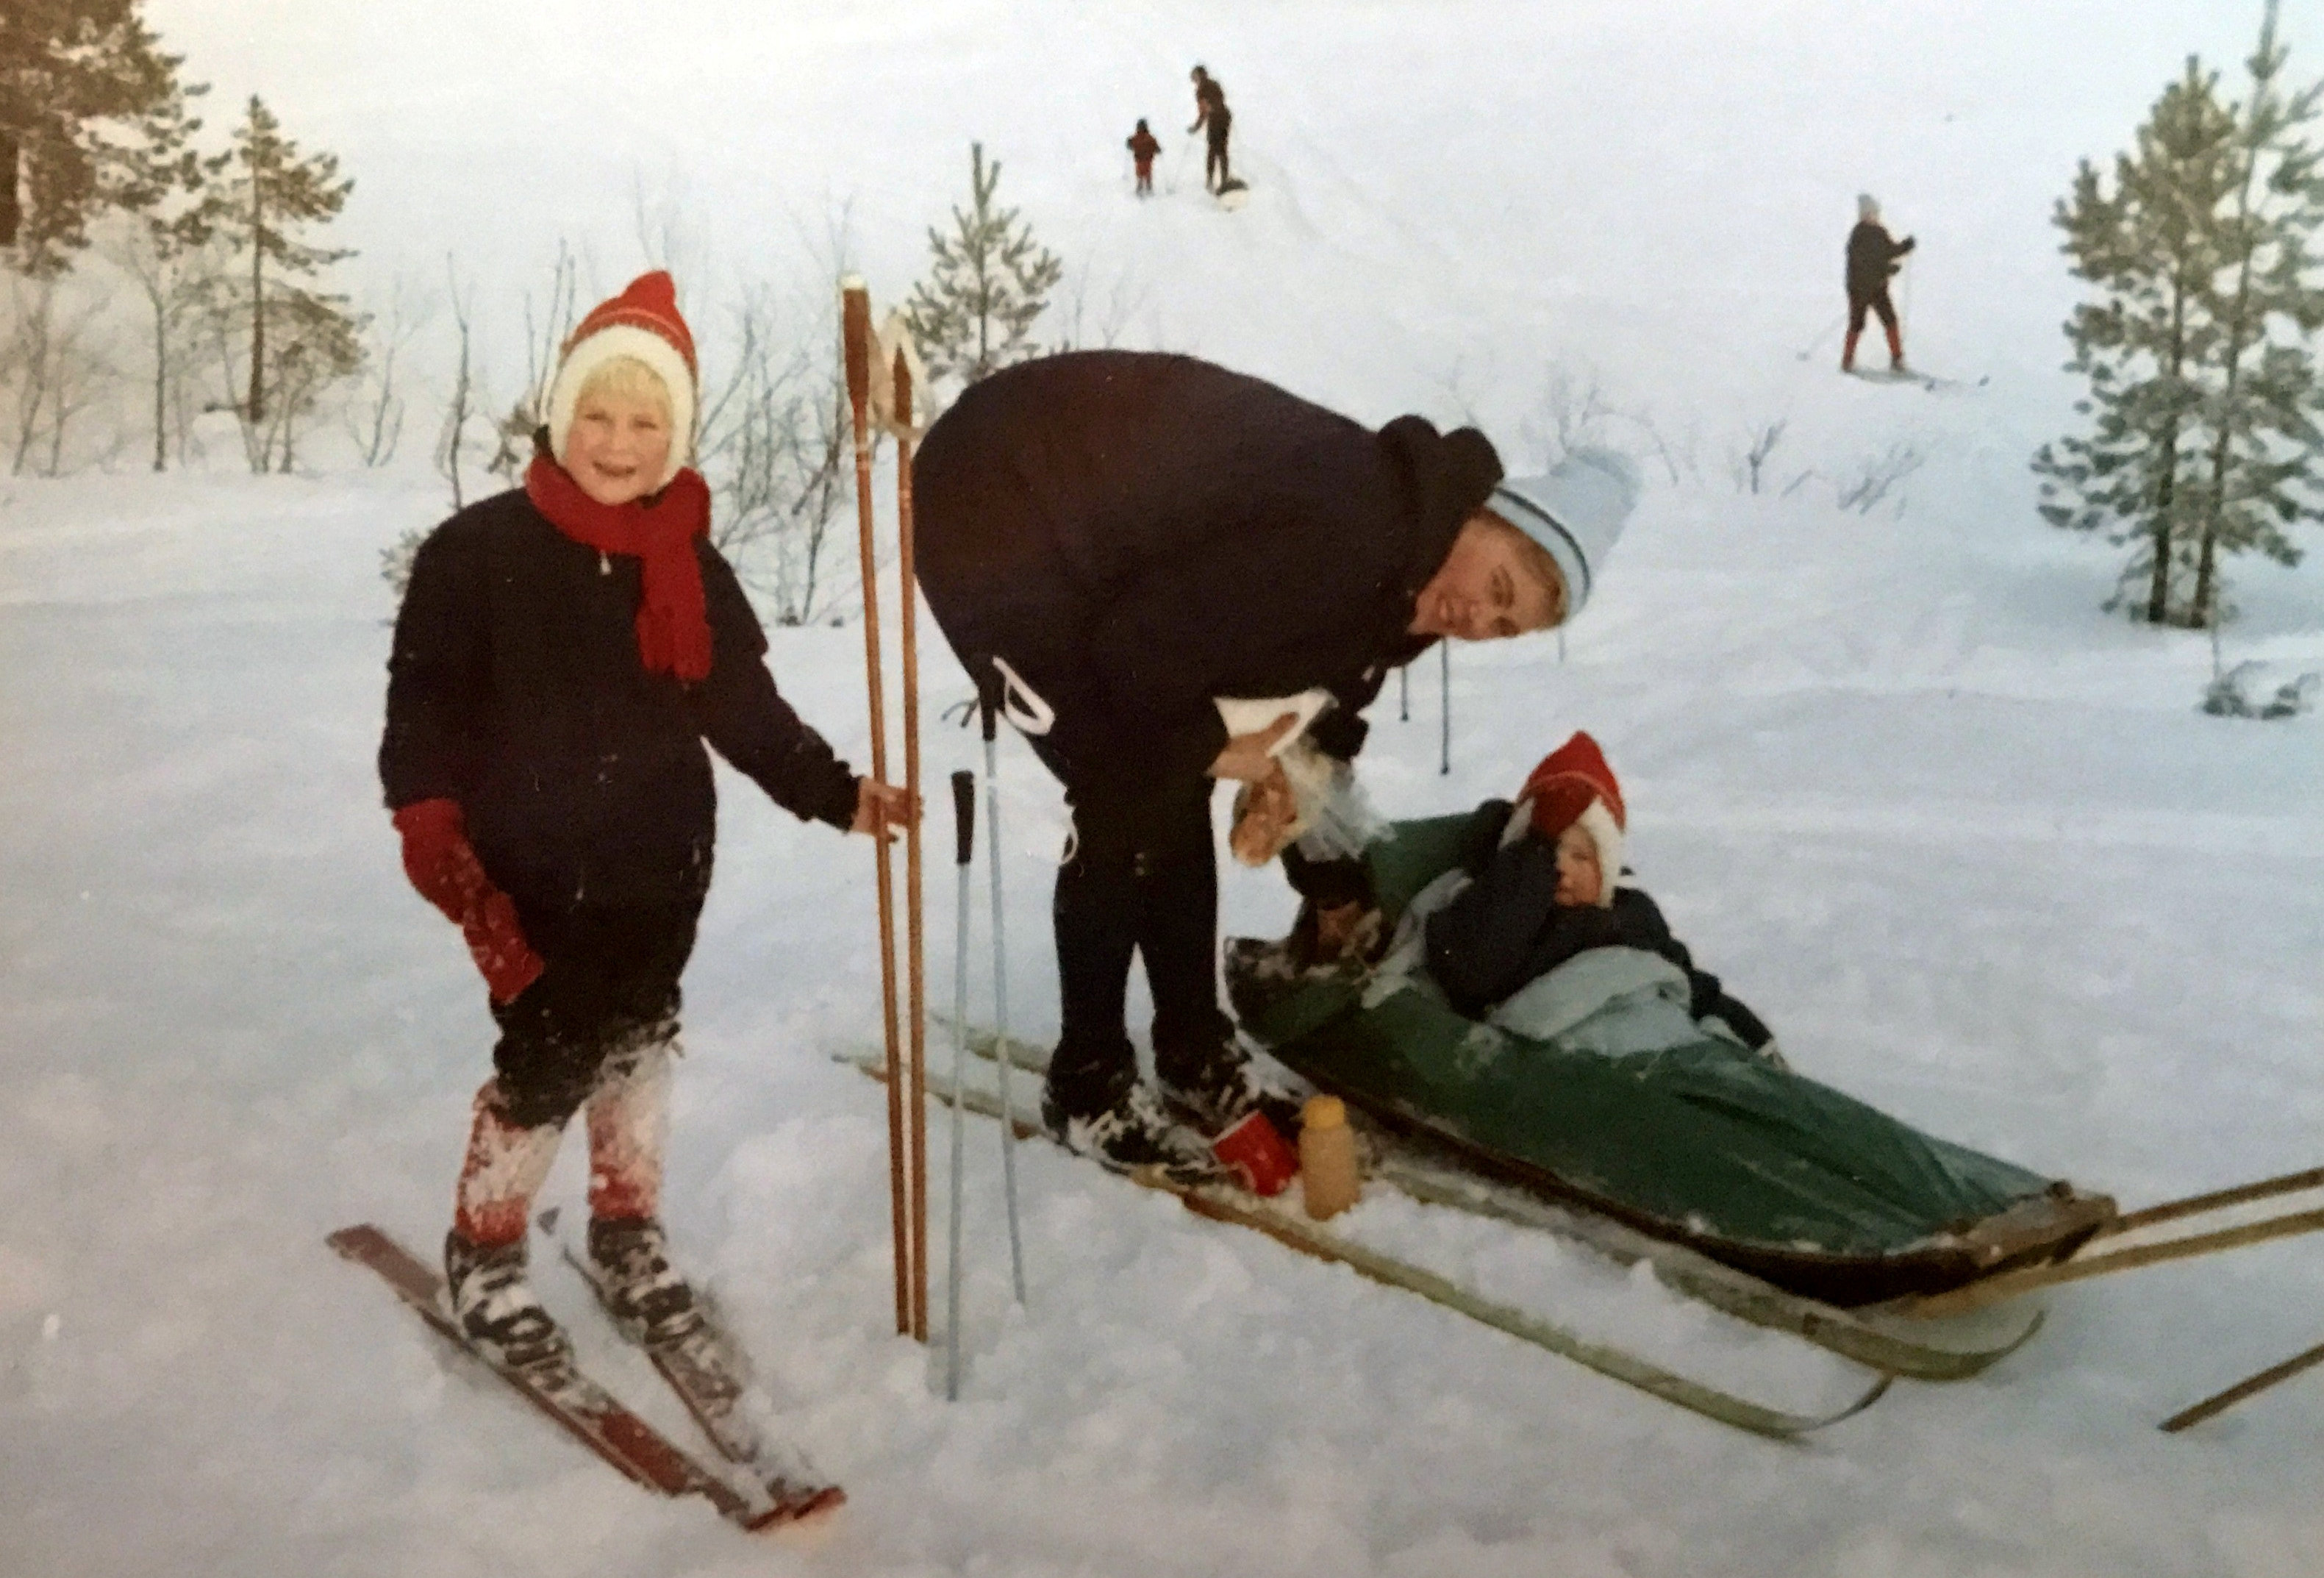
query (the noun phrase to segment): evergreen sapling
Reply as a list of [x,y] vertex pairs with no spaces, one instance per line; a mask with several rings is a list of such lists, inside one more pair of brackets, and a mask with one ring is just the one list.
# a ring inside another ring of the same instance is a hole
[[2034,457],[2045,520],[2137,545],[2112,607],[2130,603],[2150,623],[2213,629],[2227,612],[2220,598],[2223,555],[2256,550],[2285,565],[2300,558],[2287,528],[2318,519],[2324,431],[2318,427],[2319,383],[2310,339],[2324,319],[2313,243],[2324,218],[2324,172],[2304,130],[2317,119],[2324,86],[2286,94],[2280,82],[2288,51],[2277,40],[2273,0],[2248,69],[2249,99],[2221,104],[2217,78],[2192,57],[2137,134],[2137,153],[2117,156],[2112,189],[2087,160],[2056,215],[2075,273],[2097,288],[2064,327],[2075,354],[2068,367],[2090,382],[2076,409],[2092,420],[2089,430],[2043,446]]
[[905,309],[909,328],[933,377],[954,376],[970,384],[1001,367],[1039,354],[1029,332],[1063,273],[1062,261],[1039,245],[1016,208],[998,208],[995,199],[1001,164],[983,160],[981,143],[972,144],[972,200],[967,209],[954,207],[950,236],[931,226],[928,235],[933,261],[930,277],[915,287]]

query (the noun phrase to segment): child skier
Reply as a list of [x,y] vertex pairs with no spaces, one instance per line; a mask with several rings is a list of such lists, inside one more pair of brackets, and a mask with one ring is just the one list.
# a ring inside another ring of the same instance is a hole
[[1133,158],[1136,178],[1136,194],[1142,196],[1151,195],[1153,190],[1152,175],[1154,160],[1160,151],[1161,145],[1149,131],[1147,121],[1141,117],[1137,123],[1135,131],[1126,144]]
[[1618,786],[1598,745],[1587,733],[1578,733],[1535,768],[1508,814],[1477,819],[1490,845],[1470,849],[1462,862],[1471,880],[1425,921],[1426,969],[1458,1011],[1477,1019],[1552,970],[1590,948],[1627,947],[1658,955],[1686,975],[1690,1017],[1698,1022],[1715,1020],[1748,1049],[1775,1059],[1771,1033],[1751,1010],[1724,992],[1716,977],[1697,969],[1651,899],[1636,886],[1618,886],[1626,814]]
[[715,796],[705,742],[794,814],[867,833],[918,813],[904,792],[854,775],[781,698],[762,660],[767,641],[731,568],[707,540],[710,493],[691,467],[699,384],[693,344],[668,273],[654,272],[588,313],[564,346],[525,485],[472,505],[438,527],[418,550],[393,637],[380,770],[410,881],[464,931],[500,1029],[492,1076],[478,1092],[445,1257],[452,1312],[471,1341],[509,1367],[553,1366],[569,1358],[569,1343],[528,1285],[528,1213],[570,1117],[585,1106],[591,1159],[587,1247],[618,1321],[650,1343],[677,1342],[703,1321],[689,1285],[670,1267],[658,1211],[670,1057],[676,1050],[679,985],[711,876]]

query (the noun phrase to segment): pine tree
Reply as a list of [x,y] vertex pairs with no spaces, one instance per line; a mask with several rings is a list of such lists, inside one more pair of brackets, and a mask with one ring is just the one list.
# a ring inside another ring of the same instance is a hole
[[99,210],[134,199],[140,177],[123,134],[170,105],[179,58],[162,54],[138,14],[138,0],[8,0],[0,19],[0,249],[12,249],[14,267],[32,277],[51,277],[68,268],[72,254],[88,244],[88,220]]
[[932,226],[927,233],[933,259],[931,277],[915,287],[906,309],[912,332],[933,378],[956,374],[965,384],[1036,353],[1030,327],[1047,305],[1047,295],[1063,275],[1062,261],[1038,245],[1016,209],[994,206],[1001,164],[983,161],[981,143],[972,143],[972,206],[952,209],[954,230],[949,238]]
[[[336,155],[302,153],[256,95],[235,134],[227,178],[214,185],[198,210],[198,221],[238,259],[237,278],[217,281],[209,306],[231,374],[237,358],[246,370],[246,393],[227,402],[241,419],[253,470],[289,469],[297,418],[309,409],[319,389],[360,367],[362,318],[350,310],[346,296],[325,292],[304,282],[354,253],[309,244],[299,236],[309,226],[326,223],[340,212],[354,183],[338,178]],[[247,328],[246,358],[232,343]]]
[[2043,446],[2033,464],[2043,481],[2041,513],[2054,525],[2081,531],[2106,531],[2113,541],[2140,544],[2122,578],[2125,600],[2144,580],[2144,617],[2159,624],[2173,618],[2172,591],[2184,568],[2196,499],[2185,484],[2190,429],[2201,401],[2200,374],[2213,329],[2203,310],[2206,291],[2218,266],[2218,211],[2234,188],[2234,118],[2217,98],[2217,78],[2190,56],[2182,77],[2167,88],[2136,135],[2137,153],[2116,155],[2112,190],[2089,160],[2080,161],[2072,195],[2054,210],[2075,274],[2097,287],[2097,299],[2079,304],[2063,329],[2074,352],[2067,368],[2089,379],[2089,395],[2075,409],[2092,419],[2090,431]]
[[2315,422],[2319,384],[2308,338],[2324,321],[2324,292],[2310,245],[2324,223],[2324,173],[2301,129],[2317,119],[2323,83],[2286,97],[2278,85],[2289,51],[2276,38],[2277,0],[2268,0],[2259,44],[2247,63],[2253,92],[2241,115],[2236,152],[2240,178],[2222,245],[2223,268],[2207,306],[2220,329],[2216,362],[2220,376],[2205,417],[2212,434],[2208,475],[2200,492],[2200,524],[2192,606],[2193,623],[2215,623],[2218,554],[2255,549],[2287,566],[2301,557],[2282,528],[2301,519],[2317,520],[2318,460],[2324,456],[2324,434]]
[[106,249],[108,257],[140,285],[152,319],[153,471],[165,470],[171,394],[182,382],[180,352],[186,320],[201,300],[201,280],[209,250],[211,226],[202,208],[207,187],[234,157],[230,152],[204,157],[192,143],[203,123],[190,114],[191,101],[207,93],[208,84],[174,84],[166,98],[138,123],[136,138],[122,150],[123,187],[120,204],[132,212],[129,225]]
[[2221,556],[2255,549],[2288,565],[2300,556],[2285,528],[2317,518],[2324,432],[2319,426],[2319,383],[2308,339],[2324,322],[2324,293],[2312,245],[2324,220],[2324,160],[2302,134],[2318,117],[2324,86],[2288,95],[2279,84],[2288,52],[2276,39],[2276,0],[2268,1],[2246,102],[2221,104],[2217,78],[2192,57],[2139,132],[2136,154],[2117,157],[2112,191],[2087,160],[2056,215],[2075,273],[2098,288],[2065,327],[2075,354],[2068,367],[2089,378],[2089,393],[2076,408],[2092,419],[2089,431],[2042,447],[2033,466],[2043,478],[2041,513],[2053,524],[2138,543],[2116,604],[2131,601],[2151,623],[2217,628]]

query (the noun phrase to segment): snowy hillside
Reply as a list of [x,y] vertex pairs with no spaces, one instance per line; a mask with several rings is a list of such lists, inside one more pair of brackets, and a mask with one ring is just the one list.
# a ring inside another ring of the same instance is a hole
[[[2319,1161],[2324,725],[2203,717],[2209,643],[2100,613],[2118,560],[2038,523],[2025,457],[2071,420],[2057,325],[2073,298],[2046,217],[2079,156],[2111,154],[2188,51],[2231,66],[2258,20],[2217,4],[1725,6],[1242,3],[1118,10],[1003,5],[510,8],[169,0],[151,20],[227,102],[256,88],[359,178],[346,238],[382,270],[459,254],[503,325],[563,235],[586,247],[601,291],[634,269],[632,172],[683,198],[703,293],[798,265],[798,233],[845,202],[857,260],[884,302],[907,290],[976,137],[1006,161],[1004,191],[1082,277],[1083,335],[1211,355],[1377,422],[1406,410],[1481,423],[1521,469],[1595,389],[1651,486],[1589,613],[1568,634],[1453,653],[1452,772],[1441,775],[1435,659],[1376,706],[1367,781],[1390,814],[1435,812],[1502,792],[1575,726],[1603,741],[1632,807],[1631,860],[1698,954],[1775,1026],[1795,1065],[1927,1129],[2136,1203]],[[820,1550],[769,1546],[621,1484],[321,1247],[330,1228],[368,1218],[423,1246],[439,1236],[492,1029],[457,938],[404,884],[374,774],[391,600],[378,552],[446,510],[440,481],[408,473],[0,480],[0,1573],[1308,1573],[1390,1578],[2310,1574],[2324,1568],[2314,1377],[2179,1438],[2155,1420],[2324,1334],[2324,1241],[2061,1291],[2035,1343],[1974,1383],[1914,1386],[1798,1447],[1748,1438],[1032,1146],[1022,1153],[1030,1308],[1010,1309],[993,1134],[972,1130],[967,1396],[947,1406],[932,1354],[891,1334],[882,1094],[833,1058],[879,1038],[869,847],[795,822],[723,771],[719,873],[687,984],[667,1214],[851,1507]],[[1705,1312],[1596,1260],[1374,1193],[1350,1223],[1478,1287],[1789,1407],[1837,1403],[1862,1372]],[[1923,244],[1899,288],[1914,359],[1969,386],[1931,393],[1836,376],[1840,244],[1864,188]],[[1065,825],[1053,784],[1014,743],[1004,748],[1013,999],[1020,1029],[1054,1029],[1047,875]],[[2236,564],[2226,657],[2324,669],[2324,570]],[[853,628],[774,632],[775,673],[803,715],[863,760],[862,643]],[[1250,206],[1225,215],[1202,195],[1185,69],[1199,58],[1229,87]],[[1278,932],[1292,907],[1276,874],[1228,871],[1225,930]],[[675,1430],[642,1362],[576,1319],[590,1360]],[[928,898],[931,994],[949,1000],[951,872],[934,859]],[[1167,144],[1155,200],[1136,204],[1120,143],[1143,114]],[[1837,496],[1900,448],[1918,465],[1868,512]],[[926,715],[966,693],[930,626]],[[1735,457],[1780,420],[1765,492],[1738,487]],[[930,724],[927,777],[971,764],[968,735]],[[2324,70],[2324,37],[2294,12],[2295,76]],[[544,1197],[579,1198],[574,1143]],[[577,1317],[584,1291],[553,1271],[548,1297]]]

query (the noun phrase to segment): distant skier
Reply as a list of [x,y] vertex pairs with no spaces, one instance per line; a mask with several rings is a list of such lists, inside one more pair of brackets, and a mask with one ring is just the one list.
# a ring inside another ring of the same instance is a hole
[[1849,319],[1841,365],[1842,373],[1852,373],[1856,349],[1868,313],[1876,314],[1884,326],[1895,371],[1904,371],[1904,360],[1898,318],[1889,295],[1888,281],[1900,266],[1896,261],[1914,249],[1916,243],[1912,235],[1895,243],[1880,221],[1879,205],[1869,193],[1858,196],[1859,220],[1850,233],[1847,245],[1847,288],[1849,299]]
[[1146,119],[1140,118],[1131,137],[1127,142],[1127,146],[1133,158],[1136,178],[1136,193],[1141,196],[1151,195],[1154,160],[1161,149],[1161,145],[1149,130]]
[[[914,466],[918,577],[932,613],[969,674],[991,695],[1008,685],[1035,753],[1065,787],[1075,831],[1052,902],[1063,1021],[1042,1099],[1045,1122],[1068,1147],[1118,1168],[1202,1167],[1181,1122],[1213,1138],[1256,1110],[1289,1135],[1299,1108],[1254,1070],[1218,1000],[1217,875],[1210,806],[1219,780],[1277,780],[1302,701],[1324,704],[1305,738],[1340,763],[1359,752],[1368,730],[1360,715],[1391,671],[1444,638],[1488,641],[1552,628],[1580,611],[1636,494],[1637,475],[1619,456],[1581,451],[1545,478],[1505,480],[1493,446],[1473,429],[1443,432],[1414,415],[1376,430],[1261,381],[1182,355],[1098,350],[1050,356],[1002,370],[966,389],[927,433]],[[1152,1046],[1160,1096],[1141,1084],[1124,1016],[1132,960],[1142,959],[1154,1008]],[[1277,702],[1284,704],[1270,724],[1231,733],[1220,701]],[[1303,891],[1323,902],[1350,872],[1314,867]]]
[[511,1368],[556,1367],[571,1350],[526,1276],[529,1213],[572,1116],[585,1108],[589,1155],[587,1248],[619,1315],[660,1343],[687,1336],[703,1320],[689,1286],[669,1265],[657,1204],[679,987],[711,876],[715,796],[706,743],[797,817],[856,833],[915,813],[905,792],[855,775],[779,696],[763,660],[768,643],[733,571],[707,538],[711,494],[689,460],[699,400],[694,346],[667,273],[651,272],[589,312],[563,348],[540,448],[521,487],[472,504],[432,531],[420,547],[394,630],[379,767],[410,881],[462,930],[500,1029],[492,1076],[477,1093],[445,1253],[450,1312],[470,1341]]
[[1231,180],[1228,145],[1232,116],[1225,100],[1222,87],[1199,64],[1191,72],[1197,108],[1196,119],[1187,131],[1204,131],[1206,135],[1205,181],[1207,190],[1224,191]]

